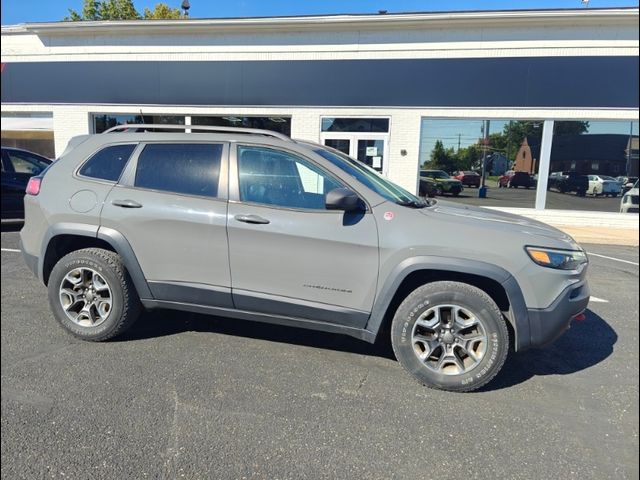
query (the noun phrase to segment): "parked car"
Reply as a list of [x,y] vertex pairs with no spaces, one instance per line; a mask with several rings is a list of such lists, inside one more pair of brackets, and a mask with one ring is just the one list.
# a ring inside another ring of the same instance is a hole
[[52,160],[35,153],[21,149],[9,147],[2,147],[1,196],[1,219],[22,219],[24,216],[24,209],[23,200],[27,183],[32,176],[38,175],[51,164]]
[[498,178],[498,187],[501,188],[506,188],[509,186],[509,182],[511,178],[514,174],[515,172],[512,170],[508,170]]
[[[200,133],[123,133],[118,126],[111,133],[73,137],[63,155],[41,174],[30,179],[25,200],[25,224],[20,233],[21,249],[26,264],[47,287],[52,316],[71,334],[87,341],[103,341],[121,334],[134,323],[143,309],[164,308],[341,333],[371,342],[387,334],[399,363],[422,384],[445,390],[471,391],[489,382],[501,369],[511,348],[517,352],[554,341],[583,312],[589,301],[586,252],[569,236],[545,224],[503,212],[420,199],[380,176],[376,171],[334,149],[263,130],[199,127]],[[26,291],[32,304],[42,297]],[[182,131],[189,126],[162,126]]]
[[451,178],[447,173],[441,170],[420,170],[420,179],[427,179],[435,182],[436,194],[439,195],[450,194],[457,197],[464,189],[462,184],[459,180]]
[[528,189],[535,185],[535,183],[531,176],[528,172],[514,172],[509,179],[509,183],[508,184],[509,188],[513,188],[524,187]]
[[471,171],[461,171],[453,173],[453,178],[458,180],[465,186],[479,188],[481,184],[481,176],[477,172]]
[[603,195],[608,196],[617,197],[621,192],[622,188],[621,184],[612,177],[603,175],[588,175],[589,185],[587,192],[592,195],[597,196]]
[[639,213],[639,189],[638,180],[634,183],[633,188],[628,191],[622,196],[620,208],[620,213]]
[[618,176],[620,177],[616,177],[616,180],[621,184],[622,188],[622,192],[623,194],[632,189],[637,181],[638,181],[638,177],[637,177]]
[[561,193],[575,193],[579,196],[585,196],[589,186],[589,181],[588,176],[578,174],[577,172],[569,171],[561,171],[559,172],[553,172],[549,175],[547,188],[557,190]]
[[420,177],[419,182],[419,197],[426,197],[431,198],[435,197],[438,192],[437,184],[434,179],[424,177]]

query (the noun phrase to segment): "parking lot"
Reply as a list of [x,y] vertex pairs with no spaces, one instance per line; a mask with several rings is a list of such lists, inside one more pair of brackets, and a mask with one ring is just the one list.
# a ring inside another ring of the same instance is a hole
[[585,321],[576,325],[551,347],[512,356],[497,380],[478,393],[456,394],[426,389],[407,376],[394,359],[388,344],[371,345],[338,335],[184,313],[159,311],[146,314],[124,338],[97,345],[70,338],[56,323],[48,309],[46,290],[27,270],[18,251],[18,233],[2,231],[2,383],[2,478],[403,478],[638,478],[638,248],[586,245],[592,254],[589,277],[593,296]]
[[[536,189],[516,188],[499,188],[492,182],[487,182],[487,198],[478,198],[478,188],[466,187],[460,196],[456,197],[446,195],[442,198],[455,202],[479,206],[496,206],[518,208],[531,208],[535,207]],[[582,197],[578,196],[574,193],[560,193],[550,189],[547,193],[546,208],[553,209],[587,211],[619,212],[620,208],[621,194],[617,198],[601,196],[596,197],[589,195]]]

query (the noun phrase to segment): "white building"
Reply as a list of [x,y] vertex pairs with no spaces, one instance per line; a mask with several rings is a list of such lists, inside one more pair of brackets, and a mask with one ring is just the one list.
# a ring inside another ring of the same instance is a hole
[[[593,134],[629,137],[626,145],[637,145],[638,129],[638,8],[315,16],[299,17],[141,21],[36,23],[2,27],[2,142],[59,156],[72,136],[100,131],[116,123],[144,120],[163,123],[246,125],[280,130],[294,137],[326,143],[362,159],[405,188],[416,192],[419,167],[432,159],[432,151],[438,139],[458,159],[468,154],[468,146],[483,148],[479,140],[485,133],[501,135],[486,147],[513,158],[525,129],[528,136],[541,144],[537,161],[538,189],[527,196],[491,197],[485,202],[489,205],[611,210],[601,202],[583,206],[567,195],[551,201],[544,185],[549,173],[554,170],[552,145],[556,136]],[[563,167],[586,173],[625,175],[637,170],[637,150],[608,151],[605,147],[591,158],[564,159]],[[495,178],[486,180],[490,190]]]

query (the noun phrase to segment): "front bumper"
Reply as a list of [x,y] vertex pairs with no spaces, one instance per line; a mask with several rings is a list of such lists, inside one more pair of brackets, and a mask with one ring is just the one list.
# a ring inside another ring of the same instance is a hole
[[580,282],[572,285],[564,290],[560,295],[548,308],[542,309],[528,309],[528,314],[530,330],[530,346],[535,347],[540,347],[548,344],[554,341],[564,333],[570,326],[571,320],[586,309],[590,298],[590,292],[588,284],[585,279]]

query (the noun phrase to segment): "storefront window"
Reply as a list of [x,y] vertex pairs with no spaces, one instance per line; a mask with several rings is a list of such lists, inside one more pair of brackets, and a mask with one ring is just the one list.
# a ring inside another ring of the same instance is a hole
[[[93,125],[94,133],[101,133],[117,125],[132,124],[139,124],[143,123],[148,124],[185,125],[185,117],[173,115],[150,115],[130,114],[110,113],[104,114],[93,114]],[[161,128],[155,131],[162,131]]]
[[603,211],[614,212],[620,211],[620,198],[638,178],[638,122],[621,121],[555,121],[550,161],[550,172],[546,202],[546,208],[553,209]]
[[[420,149],[420,194],[430,192],[447,200],[481,206],[495,206],[533,208],[535,204],[537,180],[543,124],[542,120],[510,120],[494,119],[488,120],[434,119],[422,118]],[[483,185],[486,191],[483,197],[479,190]]]
[[275,116],[268,117],[248,116],[241,116],[228,115],[224,116],[191,116],[191,124],[201,126],[219,126],[264,129],[281,133],[290,136],[291,130],[291,118]]
[[342,118],[324,117],[322,120],[322,132],[357,132],[380,133],[387,133],[389,130],[389,118]]
[[51,113],[45,112],[2,112],[2,123],[1,142],[3,147],[10,147],[19,148],[37,153],[46,157],[51,158],[55,158],[55,151],[53,125],[53,117]]

